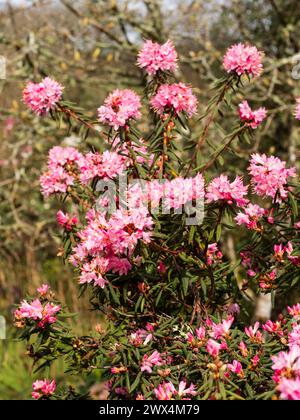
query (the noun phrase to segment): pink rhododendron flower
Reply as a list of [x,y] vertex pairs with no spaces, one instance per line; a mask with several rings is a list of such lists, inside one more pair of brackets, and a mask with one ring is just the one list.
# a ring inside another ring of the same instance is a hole
[[50,290],[50,286],[47,284],[43,284],[43,285],[38,288],[37,287],[37,292],[43,297],[47,295],[48,291]]
[[255,367],[259,364],[260,360],[260,356],[257,354],[251,359],[252,367]]
[[170,400],[175,399],[173,398],[177,396],[181,399],[189,399],[187,398],[182,398],[190,395],[194,396],[197,394],[195,386],[192,383],[188,388],[186,381],[180,381],[178,391],[177,391],[172,382],[165,382],[161,384],[155,389],[154,390],[155,395],[158,400]]
[[136,347],[138,347],[142,345],[146,346],[147,344],[153,340],[153,336],[152,332],[155,330],[151,324],[147,324],[145,329],[139,329],[131,334],[128,341]]
[[163,364],[164,362],[159,352],[157,351],[155,351],[149,356],[145,354],[143,357],[143,359],[141,367],[141,371],[143,372],[145,371],[149,373],[152,373],[152,370],[154,366],[159,366]]
[[49,381],[51,380],[39,380],[35,381],[32,385],[33,390],[32,394],[32,398],[34,399],[47,398],[54,394],[56,389],[56,384],[55,380]]
[[141,104],[140,97],[136,93],[129,89],[121,90],[117,89],[110,94],[105,100],[104,105],[98,109],[98,115],[99,119],[102,123],[107,124],[117,130],[121,127],[123,127],[132,119],[139,119],[141,116],[140,107],[141,109]]
[[60,209],[57,214],[57,220],[60,225],[64,227],[67,231],[71,231],[73,227],[77,225],[78,221],[78,218],[75,216],[70,215],[67,213],[63,213]]
[[272,270],[271,272],[263,274],[259,276],[259,287],[264,290],[269,290],[275,287],[276,287],[275,281],[277,277],[277,275],[276,270]]
[[293,327],[292,331],[288,334],[289,343],[288,343],[290,348],[294,347],[295,346],[299,346],[300,348],[300,326],[299,324],[295,324]]
[[280,337],[281,337],[285,334],[284,333],[282,329],[282,325],[280,321],[273,322],[270,320],[268,320],[262,327],[264,331],[268,332],[268,333],[277,335]]
[[102,257],[96,257],[90,262],[86,262],[83,266],[81,271],[80,280],[80,284],[91,283],[91,282],[96,286],[100,286],[98,287],[104,288],[107,283],[108,283],[104,276],[108,271],[109,259]]
[[241,120],[245,122],[247,126],[251,127],[252,129],[256,129],[262,122],[266,117],[267,113],[266,108],[262,107],[253,112],[246,100],[239,104],[239,113]]
[[83,155],[76,149],[72,147],[68,147],[64,148],[59,146],[55,146],[49,151],[48,160],[48,171],[41,176],[40,179],[41,189],[44,196],[47,197],[55,193],[66,193],[69,187],[73,186],[83,163]]
[[248,170],[252,178],[251,182],[257,195],[264,197],[270,196],[274,199],[276,198],[276,202],[280,202],[282,199],[286,199],[288,195],[287,183],[289,177],[296,177],[296,168],[286,168],[286,162],[282,161],[278,158],[273,156],[269,157],[265,155],[253,154],[251,158]]
[[300,378],[292,379],[290,379],[284,378],[280,383],[277,388],[277,389],[280,393],[280,398],[284,400],[300,400]]
[[227,369],[233,373],[238,374],[236,375],[241,375],[243,374],[243,370],[242,365],[239,361],[235,360],[232,360],[234,361],[230,364],[227,364]]
[[185,396],[190,395],[194,396],[197,394],[195,385],[191,383],[189,387],[187,387],[187,384],[185,380],[181,381],[180,380],[178,391],[176,391],[176,393],[180,398]]
[[300,375],[300,346],[293,346],[289,352],[281,352],[277,355],[271,357],[273,363],[272,368],[275,372],[274,381],[278,382],[287,375],[289,378],[292,373],[298,376]]
[[256,322],[252,328],[252,326],[248,327],[245,327],[245,332],[252,342],[257,343],[262,343],[262,334],[259,330],[260,324],[259,322]]
[[260,76],[263,70],[262,60],[263,58],[263,53],[254,46],[247,45],[240,43],[230,47],[227,51],[224,57],[223,61],[223,65],[226,71],[229,73],[233,72],[240,76],[244,74],[255,77]]
[[258,230],[260,229],[258,225],[259,220],[264,216],[265,212],[265,210],[259,206],[255,204],[254,204],[249,203],[248,206],[244,208],[244,212],[238,212],[237,216],[235,217],[235,221],[236,221],[238,225],[244,225],[250,230]]
[[216,340],[209,339],[207,343],[206,348],[207,351],[213,358],[217,358],[221,349],[221,344],[215,341]]
[[238,176],[234,181],[230,183],[228,176],[222,175],[216,178],[211,181],[207,188],[207,195],[206,193],[207,202],[210,203],[216,201],[223,200],[229,204],[233,204],[235,202],[238,206],[242,206],[247,205],[248,201],[245,197],[248,192],[248,187],[243,184],[242,178]]
[[242,356],[245,357],[249,356],[248,355],[248,350],[246,344],[242,341],[241,341],[238,347],[240,351]]
[[225,320],[224,319],[221,323],[215,324],[217,323],[212,323],[211,329],[212,327],[212,332],[210,333],[211,337],[212,337],[217,340],[223,337],[225,338],[228,337],[229,333],[229,331],[234,321],[234,317],[230,316]]
[[288,306],[288,312],[295,320],[300,321],[300,303],[297,303],[297,304],[291,307]]
[[25,104],[33,111],[38,115],[42,116],[48,113],[49,111],[54,109],[56,104],[60,100],[62,96],[63,86],[54,80],[46,76],[40,83],[29,82],[26,86],[23,92],[23,99]]
[[126,168],[125,164],[126,158],[118,153],[114,152],[105,151],[103,154],[99,153],[95,153],[89,152],[85,157],[81,169],[80,180],[85,186],[92,180],[97,177],[105,180],[114,178],[121,174]]
[[174,385],[171,383],[173,382],[165,382],[161,384],[156,388],[154,390],[155,395],[158,400],[171,400],[176,391]]
[[153,75],[160,71],[168,71],[175,72],[177,65],[177,60],[178,58],[177,53],[171,41],[167,41],[165,44],[161,45],[150,40],[147,40],[144,44],[141,50],[138,55],[137,63],[139,67],[146,70],[149,75]]
[[49,150],[48,159],[48,169],[56,169],[62,167],[68,172],[72,172],[76,169],[77,170],[82,166],[83,162],[83,156],[76,148],[72,147],[66,147],[56,146]]
[[208,265],[212,265],[219,262],[222,259],[223,255],[221,251],[219,249],[217,243],[212,243],[214,244],[209,244],[207,248],[206,259],[207,257],[207,263]]
[[41,191],[44,196],[48,198],[51,194],[60,193],[66,193],[69,187],[74,186],[74,180],[73,176],[69,175],[62,167],[55,169],[51,170],[43,174],[40,178]]
[[298,98],[296,102],[295,115],[296,119],[299,120],[300,120],[300,98]]
[[17,324],[21,320],[32,320],[37,321],[37,328],[43,328],[47,325],[55,323],[57,319],[56,315],[61,309],[61,307],[52,303],[47,302],[44,306],[39,299],[36,299],[29,304],[25,299],[21,304],[19,308],[15,312],[15,319]]
[[122,275],[126,274],[132,268],[127,256],[131,256],[139,240],[147,243],[150,241],[153,227],[153,221],[146,208],[140,208],[136,210],[128,211],[122,208],[114,212],[110,218],[106,218],[104,214],[92,210],[87,213],[88,224],[86,228],[79,232],[78,235],[81,241],[73,249],[73,254],[70,261],[81,270],[80,283],[92,283],[104,287],[106,283],[105,274],[110,271]]
[[162,115],[169,112],[173,111],[177,114],[184,112],[190,117],[197,112],[197,98],[193,94],[191,87],[187,86],[180,82],[181,83],[170,84],[172,85],[166,84],[160,86],[155,96],[151,100],[151,104],[153,108],[158,114]]

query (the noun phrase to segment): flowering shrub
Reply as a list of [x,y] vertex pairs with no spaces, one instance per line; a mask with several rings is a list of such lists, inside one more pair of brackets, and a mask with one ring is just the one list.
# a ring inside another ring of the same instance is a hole
[[[197,112],[197,99],[190,86],[173,80],[178,55],[170,41],[162,46],[147,40],[139,55],[137,64],[149,74],[145,95],[148,100],[151,130],[142,134],[138,121],[142,116],[142,99],[129,89],[113,91],[98,110],[98,121],[89,120],[80,109],[62,99],[59,85],[46,79],[35,88],[31,82],[24,90],[24,100],[29,107],[40,114],[50,113],[54,119],[63,119],[81,125],[83,140],[92,129],[102,138],[102,148],[89,144],[89,149],[57,146],[49,151],[48,168],[41,178],[41,191],[46,198],[55,195],[63,207],[56,216],[61,229],[62,248],[58,254],[73,265],[82,293],[89,293],[92,307],[105,315],[105,325],[96,327],[94,334],[77,337],[61,319],[68,316],[46,284],[37,290],[38,297],[25,300],[15,312],[15,325],[22,330],[22,338],[31,339],[30,354],[40,370],[60,357],[65,359],[69,372],[89,373],[95,370],[101,371],[112,399],[268,399],[272,398],[299,399],[300,365],[300,304],[289,307],[274,321],[250,324],[247,309],[250,298],[261,293],[270,293],[273,301],[299,282],[299,187],[296,182],[296,170],[278,157],[257,153],[251,155],[246,174],[221,173],[212,180],[207,169],[219,162],[223,152],[237,142],[243,146],[268,116],[265,107],[253,112],[246,99],[235,109],[240,119],[208,162],[199,162],[203,142],[207,141],[208,131],[216,113],[250,77],[258,77],[263,70],[263,54],[254,47],[241,44],[230,47],[224,58],[224,67],[227,73],[216,86],[216,92],[204,116],[205,124],[201,139],[193,138],[188,122]],[[33,383],[33,398],[76,398],[77,393],[67,394],[56,390],[56,382],[46,380]],[[240,259],[234,262],[229,259],[225,237],[231,229],[240,229],[244,245],[239,251]],[[99,131],[100,121],[108,129]]]

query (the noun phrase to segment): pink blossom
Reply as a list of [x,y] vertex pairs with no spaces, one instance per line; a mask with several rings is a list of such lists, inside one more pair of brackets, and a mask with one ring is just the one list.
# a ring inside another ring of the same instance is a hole
[[50,286],[47,284],[43,284],[43,285],[38,288],[37,287],[37,292],[43,297],[47,295],[48,291],[50,290]]
[[176,391],[174,385],[171,383],[173,382],[165,382],[161,384],[156,388],[154,390],[155,395],[158,400],[171,400]]
[[217,340],[223,337],[228,337],[229,333],[229,331],[234,321],[234,317],[230,316],[225,320],[224,319],[221,323],[215,324],[217,323],[213,323],[211,327],[212,328],[211,337],[212,337]]
[[54,80],[46,76],[40,83],[29,82],[26,86],[23,92],[23,99],[25,104],[33,111],[38,115],[42,116],[48,113],[49,111],[54,109],[56,104],[60,100],[62,96],[63,86]]
[[260,360],[260,357],[257,353],[251,360],[252,366],[255,367],[259,364]]
[[286,162],[282,161],[278,158],[273,156],[269,157],[265,155],[253,154],[250,163],[248,170],[252,178],[251,182],[257,195],[264,197],[268,196],[274,199],[276,198],[276,202],[280,202],[282,199],[286,199],[288,195],[287,183],[289,177],[296,177],[296,169],[294,168],[286,169]]
[[237,176],[235,180],[231,183],[226,175],[222,175],[216,178],[211,181],[207,188],[207,193],[206,195],[208,204],[215,201],[223,200],[229,204],[233,204],[235,201],[238,206],[243,206],[247,204],[248,200],[244,198],[247,194],[248,190],[248,186],[244,185],[241,177]]
[[103,123],[107,124],[117,130],[121,127],[123,127],[132,119],[139,119],[141,116],[140,107],[141,109],[141,104],[140,97],[136,93],[129,89],[121,90],[117,89],[110,94],[105,100],[103,105],[98,110],[98,114],[99,120]]
[[295,324],[297,325],[294,325],[292,330],[289,334],[288,336],[289,342],[289,347],[291,348],[295,346],[299,346],[300,348],[300,326],[299,324]]
[[296,102],[295,115],[296,119],[299,120],[300,120],[300,98],[297,98]]
[[219,249],[217,243],[213,243],[208,245],[206,254],[207,262],[208,265],[212,265],[219,262],[223,257],[223,255],[221,251]]
[[239,361],[235,360],[232,360],[234,361],[230,364],[227,364],[227,367],[229,371],[238,375],[241,375],[243,371],[242,365]]
[[70,261],[81,270],[80,283],[90,283],[104,287],[107,282],[105,278],[105,274],[111,271],[120,275],[126,274],[132,268],[127,256],[131,256],[139,241],[146,243],[150,242],[153,226],[153,221],[146,208],[140,208],[130,211],[121,208],[113,213],[110,218],[99,212],[92,210],[87,213],[88,226],[77,234],[81,241],[73,249],[73,254]]
[[240,43],[232,46],[228,49],[224,57],[223,64],[225,70],[229,73],[233,72],[240,76],[244,74],[255,77],[260,76],[263,70],[262,60],[263,58],[263,53],[254,46],[247,45]]
[[277,389],[280,393],[280,398],[284,400],[300,400],[300,378],[292,379],[290,379],[284,378],[280,383],[277,388]]
[[83,161],[83,156],[76,148],[72,147],[66,147],[56,146],[49,150],[48,159],[48,169],[56,169],[61,167],[65,169],[69,173],[79,169],[82,165]]
[[300,303],[297,303],[297,304],[291,307],[288,306],[288,312],[295,320],[299,321],[300,319]]
[[26,300],[22,301],[20,307],[15,311],[15,315],[16,319],[24,319],[28,318],[33,320],[42,319],[43,315],[43,306],[39,299],[36,299],[30,303],[29,304]]
[[98,286],[103,289],[108,282],[104,277],[108,270],[109,260],[103,257],[96,257],[90,262],[86,262],[83,266],[81,271],[80,280],[80,284],[91,283],[91,282],[96,286]]
[[106,151],[102,154],[89,152],[85,157],[81,169],[80,180],[85,186],[92,180],[97,177],[105,180],[114,178],[121,174],[125,169],[125,164],[126,158],[118,153]]
[[66,193],[69,187],[74,186],[74,177],[70,175],[61,167],[49,171],[43,174],[40,178],[41,191],[44,196],[48,197],[53,194],[60,193]]
[[272,270],[271,272],[262,274],[259,277],[259,287],[264,290],[269,290],[275,287],[276,286],[275,283],[277,276],[276,270]]
[[161,45],[150,40],[147,40],[144,44],[141,50],[138,55],[137,63],[139,67],[146,70],[149,75],[153,75],[160,71],[168,71],[175,72],[177,65],[177,60],[178,58],[177,53],[171,41],[167,41],[165,44]]
[[55,393],[56,388],[56,384],[55,380],[49,381],[51,380],[39,380],[35,381],[32,385],[34,392],[32,392],[32,398],[35,399],[45,398],[49,397]]
[[146,353],[143,357],[143,360],[141,366],[141,371],[143,372],[145,371],[149,373],[152,373],[152,370],[154,366],[159,366],[163,364],[164,362],[159,352],[158,351],[154,351],[149,357]]
[[246,100],[239,104],[239,113],[241,120],[245,122],[247,126],[251,127],[252,129],[256,129],[262,122],[266,117],[267,113],[266,108],[262,107],[253,112]]
[[131,334],[129,340],[130,343],[137,347],[141,346],[142,345],[146,346],[149,342],[151,342],[153,338],[153,334],[146,329],[138,329],[138,330],[132,333]]
[[292,373],[299,376],[300,374],[300,346],[293,346],[289,352],[281,352],[277,355],[271,357],[273,363],[272,368],[275,372],[274,381],[280,381],[280,378],[284,377],[287,373],[289,375]]
[[36,299],[30,303],[25,300],[21,303],[20,307],[15,311],[15,318],[16,322],[23,320],[32,320],[36,321],[37,328],[44,328],[47,324],[51,324],[55,323],[57,319],[56,315],[61,309],[61,307],[52,303],[47,302],[44,306],[39,299]]
[[158,400],[170,400],[175,399],[173,398],[177,396],[181,399],[188,399],[186,398],[181,398],[190,395],[194,396],[197,394],[196,389],[194,384],[190,384],[189,388],[188,386],[187,388],[187,384],[185,380],[184,380],[179,383],[179,387],[177,391],[172,382],[165,382],[161,384],[155,389],[154,390],[155,395]]
[[248,355],[248,350],[246,344],[242,341],[241,341],[238,347],[243,357],[247,357]]
[[173,111],[177,114],[184,112],[190,117],[197,112],[197,98],[193,94],[191,87],[187,86],[181,82],[180,83],[170,84],[172,85],[165,84],[160,86],[155,96],[151,100],[151,104],[153,108],[158,114],[162,115],[169,112]]
[[252,326],[248,327],[245,327],[245,331],[246,335],[250,338],[251,341],[257,343],[261,343],[262,341],[262,334],[259,330],[260,324],[259,322],[256,322],[252,328]]
[[214,358],[217,358],[221,349],[221,344],[211,339],[209,339],[207,343],[206,348],[207,352]]
[[262,327],[264,331],[268,332],[268,333],[277,335],[281,338],[284,334],[282,329],[282,325],[280,321],[273,322],[270,320],[268,320]]
[[205,338],[206,332],[205,327],[200,327],[196,329],[195,328],[196,335],[199,340],[204,340]]
[[178,392],[177,390],[176,393],[180,398],[186,396],[186,395],[190,395],[194,396],[197,394],[196,390],[195,385],[191,383],[189,387],[187,387],[187,384],[185,380],[181,381],[179,384]]
[[63,213],[60,209],[57,214],[57,219],[58,223],[66,229],[66,231],[70,231],[72,230],[74,226],[76,226],[78,222],[78,218],[76,216],[70,215],[67,213]]
[[83,162],[83,156],[78,150],[72,147],[68,147],[64,148],[59,146],[55,146],[49,151],[48,160],[48,171],[41,176],[40,179],[41,188],[43,195],[47,197],[55,193],[66,193],[69,187],[74,185]]

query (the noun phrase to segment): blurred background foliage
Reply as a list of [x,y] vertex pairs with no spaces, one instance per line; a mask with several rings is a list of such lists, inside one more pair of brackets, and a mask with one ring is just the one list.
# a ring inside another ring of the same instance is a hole
[[[263,129],[257,132],[253,141],[241,149],[236,146],[226,152],[225,161],[210,169],[212,177],[218,173],[242,173],[250,153],[257,151],[276,154],[299,167],[299,139],[300,127],[293,117],[295,97],[300,95],[300,8],[297,0],[83,0],[23,1],[0,1],[0,54],[7,60],[7,78],[0,81],[0,311],[9,318],[14,304],[42,283],[49,282],[57,292],[57,297],[80,314],[77,324],[78,330],[92,328],[100,320],[88,310],[88,303],[84,299],[78,300],[78,288],[71,270],[56,256],[59,248],[58,229],[55,220],[57,204],[42,199],[39,190],[39,176],[45,164],[47,151],[54,145],[77,145],[80,140],[78,127],[57,126],[51,119],[34,117],[22,104],[21,93],[27,80],[38,80],[48,74],[65,86],[65,97],[79,104],[90,117],[96,117],[96,111],[109,91],[117,87],[132,87],[142,94],[143,73],[135,66],[137,52],[144,38],[164,42],[171,38],[179,52],[180,62],[177,78],[192,84],[199,99],[199,116],[203,112],[213,93],[209,89],[222,73],[222,57],[227,47],[236,42],[250,42],[265,51],[265,71],[260,81],[248,83],[243,93],[254,107],[264,105],[269,111],[269,117]],[[0,398],[25,398],[29,395],[31,380],[28,376],[29,367],[23,360],[24,349],[1,343],[0,366]],[[216,146],[236,118],[236,106],[244,97],[237,92],[231,111],[224,117],[220,114],[215,124],[210,127],[209,141]],[[228,238],[227,251],[232,259],[242,237],[231,233]],[[212,150],[204,144],[200,152],[205,158]],[[194,129],[195,138],[200,135],[202,126],[198,122]],[[101,144],[101,133],[98,138],[91,137],[89,141]]]

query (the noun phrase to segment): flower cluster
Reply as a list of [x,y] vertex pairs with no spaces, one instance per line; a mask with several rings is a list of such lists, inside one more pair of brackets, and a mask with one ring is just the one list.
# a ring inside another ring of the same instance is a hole
[[153,221],[146,208],[138,208],[140,209],[128,211],[123,209],[116,210],[109,218],[103,213],[92,210],[88,212],[86,217],[88,223],[85,229],[77,233],[81,241],[73,249],[73,253],[70,259],[73,264],[80,269],[80,284],[91,283],[97,286],[104,288],[107,283],[105,276],[109,271],[123,275],[128,273],[132,266],[129,260],[133,253],[137,245],[138,241],[149,243],[153,226]]
[[204,179],[201,174],[197,174],[194,178],[187,178],[177,177],[172,180],[164,179],[161,183],[157,180],[150,182],[138,182],[129,187],[128,192],[128,196],[129,208],[143,206],[141,207],[147,206],[150,202],[152,211],[153,210],[157,209],[161,202],[165,211],[172,209],[178,210],[187,204],[196,201],[202,201],[205,195],[204,184]]
[[241,177],[236,177],[234,181],[230,182],[227,176],[223,175],[216,178],[211,181],[207,188],[207,195],[206,193],[207,202],[209,203],[221,200],[229,204],[235,203],[239,206],[243,206],[248,203],[248,199],[245,198],[248,192],[248,187],[244,185]]
[[250,161],[250,165],[248,169],[251,176],[252,177],[251,182],[257,195],[264,197],[271,197],[278,202],[287,198],[288,194],[288,190],[287,186],[289,177],[296,177],[296,168],[286,168],[286,162],[282,161],[278,158],[273,156],[268,157],[264,154],[253,154]]
[[246,100],[239,104],[239,114],[242,121],[246,123],[246,125],[252,128],[252,129],[256,129],[262,122],[266,117],[267,113],[266,108],[262,107],[254,111],[251,109],[247,101]]
[[171,41],[167,41],[165,44],[161,45],[150,40],[147,40],[144,44],[138,55],[137,65],[146,71],[150,75],[155,75],[159,71],[168,71],[175,72],[177,65],[177,53]]
[[[57,319],[56,314],[61,311],[61,306],[50,302],[46,298],[42,301],[38,298],[31,302],[25,301],[27,300],[22,301],[20,306],[16,309],[14,314],[15,320],[15,325],[19,328],[23,328],[28,323],[33,325],[39,329],[44,329],[48,325],[55,323]],[[46,284],[42,287],[37,290],[41,297],[45,298],[49,288]]]
[[84,161],[80,171],[80,180],[82,184],[87,185],[91,181],[96,178],[105,180],[114,178],[122,173],[125,169],[126,156],[125,157],[118,153],[109,151],[105,151],[104,153],[94,153],[90,152],[85,155]]
[[102,154],[97,152],[94,153],[90,152],[85,155],[81,154],[78,150],[72,147],[64,147],[56,146],[49,151],[48,166],[48,171],[43,174],[40,179],[41,189],[44,196],[48,197],[53,194],[62,193],[66,193],[77,184],[87,185],[91,181],[95,179],[113,179],[124,171],[126,167],[127,158],[116,152],[106,151]]
[[41,399],[47,399],[55,393],[56,389],[56,384],[55,380],[49,381],[51,380],[38,380],[34,382],[32,386],[33,390],[32,394],[32,398],[36,400]]
[[60,209],[57,214],[57,220],[60,226],[61,225],[66,231],[70,231],[78,224],[78,220],[77,216],[71,215],[67,214],[69,213],[63,213]]
[[244,74],[251,76],[258,77],[262,73],[263,69],[262,61],[263,57],[263,53],[254,46],[247,45],[240,43],[230,47],[227,51],[224,57],[223,64],[225,70],[229,73],[233,72],[240,76]]
[[117,130],[121,127],[126,126],[131,119],[138,119],[142,116],[140,112],[141,104],[140,97],[136,93],[129,89],[121,90],[117,89],[110,94],[105,100],[103,105],[98,110],[98,115],[99,119],[102,123],[107,124]]
[[194,396],[197,394],[195,385],[191,383],[189,387],[187,387],[186,381],[181,381],[179,384],[178,390],[176,390],[176,389],[172,382],[165,382],[161,384],[156,388],[154,389],[154,393],[156,397],[157,400],[172,400],[177,398],[187,400],[187,396]]
[[156,112],[160,115],[166,114],[170,112],[174,112],[175,114],[186,113],[190,117],[197,112],[197,99],[194,95],[191,88],[180,82],[181,83],[169,84],[165,84],[160,86],[155,96],[151,100],[151,104],[155,112]]
[[259,220],[266,214],[266,210],[255,204],[253,204],[249,203],[243,210],[243,212],[239,211],[235,219],[238,225],[244,225],[250,230],[255,230],[260,231]]
[[29,82],[26,86],[23,92],[23,99],[26,105],[39,116],[46,115],[49,111],[54,109],[56,105],[60,100],[62,96],[63,86],[54,80],[46,76],[40,83]]

